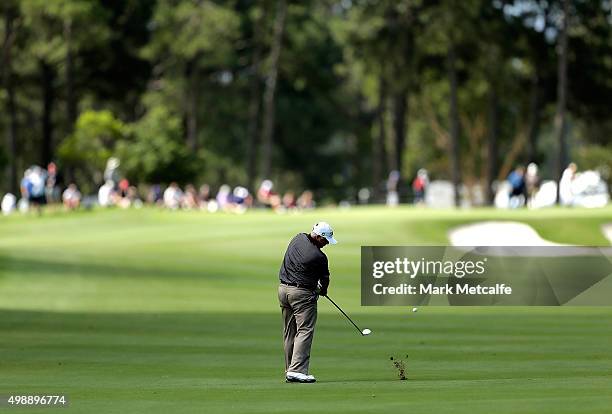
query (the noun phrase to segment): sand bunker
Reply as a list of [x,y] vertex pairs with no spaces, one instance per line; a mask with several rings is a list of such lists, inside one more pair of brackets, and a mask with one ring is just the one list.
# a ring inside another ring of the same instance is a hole
[[610,223],[602,226],[602,231],[604,235],[610,242],[612,245],[612,223]]
[[[554,243],[540,237],[538,233],[530,226],[526,224],[518,222],[500,221],[489,221],[471,224],[458,227],[449,232],[448,237],[451,245],[456,246],[563,246],[563,244]],[[612,233],[612,224],[609,229]]]

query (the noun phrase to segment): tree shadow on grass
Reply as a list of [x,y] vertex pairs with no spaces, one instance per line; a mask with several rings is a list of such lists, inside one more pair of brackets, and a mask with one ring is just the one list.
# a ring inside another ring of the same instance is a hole
[[[153,276],[157,278],[171,278],[198,279],[206,277],[204,273],[195,271],[175,268],[171,269],[155,266],[138,266],[110,263],[106,264],[92,263],[74,263],[58,261],[39,260],[28,258],[19,258],[8,256],[0,256],[0,277],[15,272],[22,274],[39,276],[70,275],[91,275],[109,277],[124,277],[127,275],[131,277],[141,277],[145,278]],[[226,279],[230,276],[224,275],[223,278]]]

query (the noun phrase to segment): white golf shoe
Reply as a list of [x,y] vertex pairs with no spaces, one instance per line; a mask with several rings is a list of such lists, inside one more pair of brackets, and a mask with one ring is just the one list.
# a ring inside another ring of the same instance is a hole
[[289,382],[308,383],[312,383],[316,381],[315,377],[311,375],[308,375],[297,372],[292,372],[290,371],[286,373],[286,381]]

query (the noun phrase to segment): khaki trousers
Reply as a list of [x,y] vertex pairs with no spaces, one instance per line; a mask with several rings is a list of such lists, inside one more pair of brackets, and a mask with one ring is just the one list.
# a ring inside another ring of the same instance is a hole
[[317,317],[317,301],[318,295],[313,291],[301,288],[280,284],[278,291],[279,300],[283,318],[283,330],[285,361],[285,367],[286,371],[297,372],[308,374],[311,347],[314,335],[314,330]]

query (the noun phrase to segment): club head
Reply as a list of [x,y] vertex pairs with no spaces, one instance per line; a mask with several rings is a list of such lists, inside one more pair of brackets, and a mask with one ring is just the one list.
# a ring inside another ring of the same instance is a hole
[[371,330],[366,328],[367,329],[363,329],[362,334],[364,336],[370,335],[372,331]]

